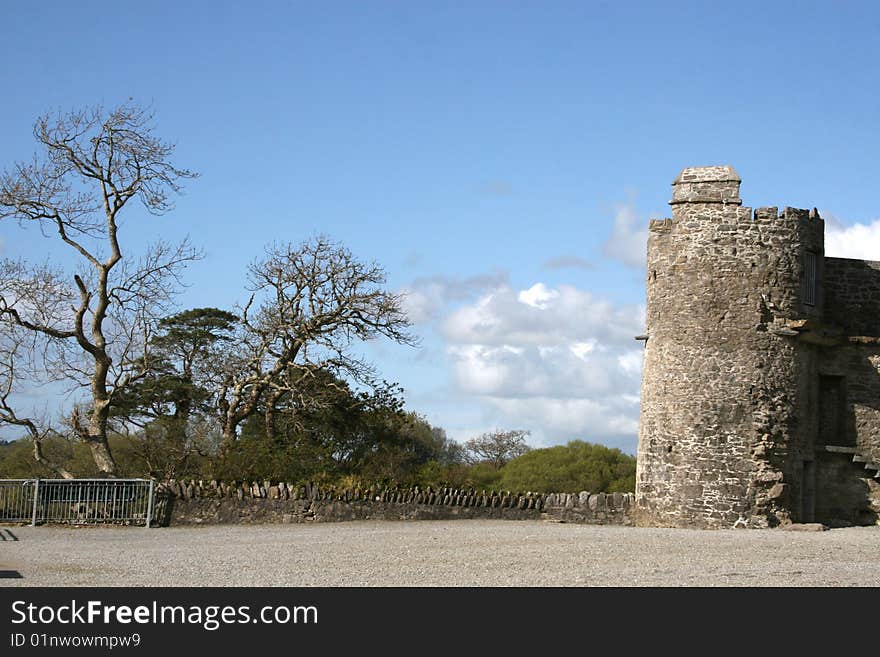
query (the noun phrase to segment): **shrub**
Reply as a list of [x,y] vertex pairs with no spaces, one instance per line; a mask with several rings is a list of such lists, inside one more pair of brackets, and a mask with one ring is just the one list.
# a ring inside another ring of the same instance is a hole
[[509,462],[501,471],[500,487],[511,490],[541,492],[632,492],[635,488],[635,458],[616,449],[580,441],[571,441],[567,445],[533,450]]

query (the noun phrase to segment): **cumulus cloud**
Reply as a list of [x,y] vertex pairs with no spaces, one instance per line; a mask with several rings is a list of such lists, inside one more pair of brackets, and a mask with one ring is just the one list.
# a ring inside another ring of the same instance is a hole
[[639,218],[632,204],[624,204],[617,207],[612,232],[603,246],[603,252],[606,256],[616,259],[628,266],[641,269],[645,266],[648,231],[647,221]]
[[542,268],[548,270],[572,269],[593,270],[596,268],[594,264],[588,260],[578,256],[562,255],[547,260],[542,264]]
[[521,426],[542,427],[535,446],[548,446],[561,443],[569,439],[584,439],[591,442],[599,442],[611,447],[616,447],[630,453],[635,453],[638,427],[638,396],[627,395],[622,397],[596,400],[588,398],[570,399],[544,398],[536,397],[525,400],[497,399],[493,401],[506,416],[517,419]]
[[521,290],[517,295],[517,299],[521,302],[538,309],[545,309],[551,301],[559,297],[559,291],[549,289],[541,283],[537,283],[530,288],[525,290]]
[[540,282],[524,290],[514,290],[508,285],[499,286],[483,295],[474,302],[463,306],[452,312],[442,324],[442,332],[452,344],[525,345],[557,346],[593,340],[605,345],[631,344],[633,337],[642,330],[644,310],[641,306],[618,306],[587,291],[567,285],[549,288]]
[[507,425],[531,429],[539,442],[554,444],[577,438],[602,442],[634,451],[637,428],[641,351],[632,338],[642,330],[644,310],[641,306],[618,306],[587,291],[563,285],[554,288],[538,283],[519,291],[506,284],[498,286],[450,313],[439,327],[453,365],[456,386],[463,394],[478,398],[504,417]]
[[847,226],[831,215],[822,214],[826,221],[825,244],[825,252],[827,256],[868,260],[880,260],[880,218],[868,224],[858,223]]
[[403,296],[403,304],[408,316],[413,323],[420,324],[438,319],[447,309],[450,303],[469,299],[487,290],[506,284],[508,277],[507,272],[498,272],[461,278],[438,275],[418,278],[400,291]]

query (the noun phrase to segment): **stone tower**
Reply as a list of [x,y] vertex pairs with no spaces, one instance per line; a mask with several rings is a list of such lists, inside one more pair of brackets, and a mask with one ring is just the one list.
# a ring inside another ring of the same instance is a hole
[[804,335],[804,328],[817,325],[824,311],[820,282],[824,260],[824,223],[815,211],[743,207],[739,196],[740,178],[731,166],[685,168],[673,182],[672,218],[650,221],[647,266],[647,310],[638,453],[635,521],[642,525],[706,527],[769,526],[806,518],[805,504],[812,505],[809,478],[804,477],[805,464],[812,461],[813,435],[808,426],[812,420],[797,410],[816,400],[813,388],[819,354],[822,329]]

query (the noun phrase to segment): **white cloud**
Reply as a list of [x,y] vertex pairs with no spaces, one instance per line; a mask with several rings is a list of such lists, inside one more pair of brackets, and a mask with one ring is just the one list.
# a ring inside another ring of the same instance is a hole
[[642,354],[641,350],[633,350],[622,353],[618,357],[618,364],[625,373],[632,374],[636,374],[640,375],[642,363]]
[[603,246],[603,251],[606,256],[616,259],[630,267],[641,268],[645,267],[648,231],[647,220],[639,218],[632,204],[624,204],[617,207],[614,219],[614,225],[610,236]]
[[572,399],[563,399],[534,397],[525,400],[499,399],[491,400],[505,415],[513,420],[512,426],[540,427],[540,432],[532,432],[536,439],[533,446],[548,446],[561,443],[571,439],[582,439],[592,442],[598,442],[630,452],[635,452],[638,423],[638,398],[602,399],[598,400],[586,398]]
[[454,278],[443,276],[437,276],[418,278],[402,290],[404,308],[411,321],[417,325],[441,318],[451,302],[464,301],[487,290],[507,283],[508,275],[504,272],[493,273],[462,278]]
[[523,345],[566,346],[575,342],[595,341],[600,344],[631,345],[634,336],[642,330],[644,309],[636,305],[619,307],[586,291],[567,285],[551,289],[539,283],[519,292],[506,285],[497,287],[470,304],[463,306],[449,314],[441,326],[441,332],[451,344]]
[[569,346],[569,350],[577,357],[582,360],[587,361],[588,357],[588,354],[594,350],[596,345],[595,341],[588,341],[584,342],[574,342]]
[[550,290],[542,283],[537,283],[530,288],[519,292],[518,299],[521,302],[539,309],[543,309],[547,307],[547,303],[559,296],[559,292],[555,290]]
[[868,260],[880,260],[880,218],[868,224],[857,223],[852,225],[846,226],[831,215],[823,215],[826,223],[825,242],[825,252],[827,256]]
[[507,285],[499,286],[451,313],[439,327],[453,365],[455,386],[464,396],[475,397],[492,410],[486,414],[503,417],[505,426],[531,429],[537,443],[554,444],[577,438],[601,442],[634,451],[638,417],[638,401],[642,354],[632,338],[642,330],[644,309],[638,305],[619,307],[584,290],[568,286],[550,288],[538,282],[527,289],[516,290]]

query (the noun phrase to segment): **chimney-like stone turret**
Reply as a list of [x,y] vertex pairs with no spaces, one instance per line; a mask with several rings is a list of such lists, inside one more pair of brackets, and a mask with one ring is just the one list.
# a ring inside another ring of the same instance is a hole
[[673,206],[683,203],[716,203],[738,205],[742,203],[739,197],[741,178],[732,166],[690,167],[683,169],[673,182],[673,198],[669,203]]

